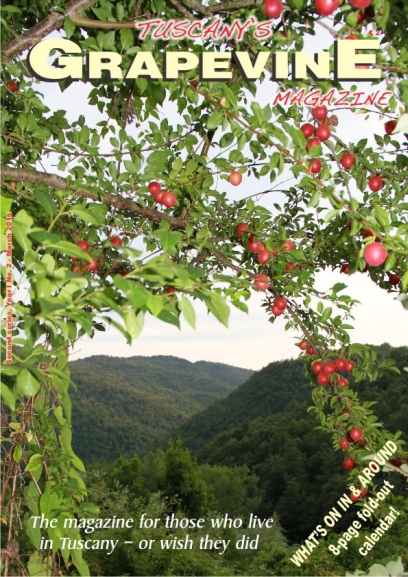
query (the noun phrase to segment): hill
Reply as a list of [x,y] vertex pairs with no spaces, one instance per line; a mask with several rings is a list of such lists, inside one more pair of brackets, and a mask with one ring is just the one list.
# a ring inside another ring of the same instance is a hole
[[[170,438],[174,439],[180,436],[185,446],[194,453],[199,452],[205,444],[210,443],[221,433],[258,418],[281,414],[294,402],[299,403],[311,400],[311,388],[302,360],[285,360],[272,363],[255,373],[243,384],[226,397],[217,401],[211,406],[191,418],[171,432]],[[363,381],[356,383],[350,377],[350,382],[363,401],[373,401],[377,403],[374,410],[377,415],[392,430],[405,429],[408,415],[408,375],[403,368],[408,366],[408,347],[395,348],[383,343],[380,347],[371,347],[376,351],[379,358],[391,358],[402,373],[398,376],[381,376],[375,382]]]
[[292,401],[304,401],[310,398],[310,384],[305,375],[304,366],[302,360],[285,360],[272,363],[252,375],[247,381],[224,398],[217,401],[211,406],[191,418],[172,432],[171,437],[176,438],[180,435],[184,444],[193,452],[199,451],[206,443],[210,442],[220,433],[243,423],[261,417],[283,413]]
[[222,364],[202,362],[194,363],[176,357],[164,356],[122,358],[98,355],[70,362],[71,377],[78,389],[72,391],[73,417],[73,446],[78,455],[87,462],[100,458],[114,459],[122,455],[129,455],[142,452],[143,448],[164,433],[232,391],[249,377],[254,371]]

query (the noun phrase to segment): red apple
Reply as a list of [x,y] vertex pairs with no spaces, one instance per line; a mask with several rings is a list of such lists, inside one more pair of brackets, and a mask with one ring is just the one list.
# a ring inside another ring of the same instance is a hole
[[354,40],[358,39],[358,36],[354,34],[351,34],[347,36],[346,39],[350,39]]
[[161,191],[153,195],[155,201],[160,204],[162,203],[162,200],[165,193],[164,191]]
[[285,271],[289,271],[296,270],[296,266],[291,262],[289,262],[286,264]]
[[388,273],[388,282],[393,286],[395,286],[399,284],[400,280],[401,280],[399,275],[395,273]]
[[9,91],[13,93],[16,92],[18,87],[16,82],[13,80],[9,80],[6,85]]
[[154,181],[151,181],[148,186],[149,192],[153,195],[155,195],[161,192],[161,188],[160,184]]
[[379,191],[382,187],[383,186],[383,182],[380,176],[376,175],[373,175],[368,181],[368,187],[369,187],[371,191],[375,192]]
[[241,173],[237,171],[233,171],[229,176],[229,181],[232,185],[237,186],[242,182],[242,178],[243,178]]
[[348,380],[342,377],[342,378],[339,379],[337,383],[340,386],[347,387],[349,385]]
[[92,262],[88,262],[87,261],[86,266],[89,271],[94,271],[97,269],[98,265],[97,259],[96,258],[92,258]]
[[339,446],[344,450],[348,449],[349,445],[349,443],[346,438],[343,438],[339,440]]
[[355,465],[355,461],[350,457],[346,457],[343,462],[343,467],[345,470],[349,470],[353,469]]
[[243,224],[239,224],[236,228],[236,235],[238,238],[242,237],[244,233],[250,230],[250,228],[248,224],[242,223]]
[[300,129],[303,133],[306,138],[309,138],[313,136],[315,130],[313,125],[309,123],[306,123],[300,127]]
[[368,488],[364,488],[366,489],[360,490],[360,496],[362,497],[366,496],[368,492]]
[[312,365],[311,369],[314,374],[317,375],[322,372],[322,366],[323,366],[321,361],[315,361]]
[[301,350],[306,350],[308,346],[308,345],[307,341],[303,340],[301,341],[300,341],[299,345],[298,345]]
[[165,206],[169,208],[174,207],[177,201],[176,197],[173,193],[169,192],[165,192],[161,200],[161,203]]
[[331,131],[330,127],[324,124],[323,124],[318,127],[316,131],[316,135],[321,141],[325,141],[329,139],[331,135]]
[[72,272],[77,273],[81,272],[80,271],[80,267],[78,265],[74,265],[72,268]]
[[358,13],[357,21],[357,25],[359,25],[363,23],[366,17],[365,10],[359,10]]
[[363,431],[359,429],[355,428],[352,428],[349,432],[349,434],[351,438],[354,442],[358,442],[362,437],[363,435]]
[[86,252],[89,250],[89,246],[88,242],[84,240],[81,240],[76,243],[79,248],[80,248]]
[[341,371],[345,370],[346,365],[347,361],[343,358],[338,358],[337,360],[336,358],[335,365],[337,370]]
[[327,374],[327,375],[334,374],[336,370],[335,364],[331,361],[327,361],[329,362],[323,364],[323,372]]
[[110,239],[111,244],[115,245],[116,246],[122,246],[123,244],[123,242],[121,238],[116,236]]
[[[312,109],[312,116],[317,120],[322,121],[327,117],[328,111],[327,107],[323,105],[319,106],[316,106],[316,107]],[[328,3],[333,4],[334,2],[329,1],[331,0],[326,0],[326,2],[324,3],[330,4]],[[337,2],[337,7],[339,3],[340,2]]]
[[271,308],[272,313],[276,316],[278,316],[282,315],[284,311],[281,309],[280,309],[275,305],[274,304]]
[[310,165],[310,171],[314,174],[315,174],[319,173],[322,167],[322,164],[320,160],[318,159],[312,159]]
[[286,308],[287,304],[287,300],[283,297],[277,297],[274,304],[280,309],[283,310]]
[[258,257],[258,262],[262,265],[266,263],[271,257],[272,255],[269,251],[265,250],[263,250],[259,252]]
[[326,373],[322,372],[318,374],[317,379],[317,380],[321,385],[326,386],[329,382],[329,377]]
[[314,146],[319,146],[321,145],[321,141],[318,138],[314,137],[307,142],[306,146],[307,150],[308,150]]
[[349,0],[350,5],[358,9],[362,9],[366,8],[371,5],[372,1],[373,0]]
[[348,170],[349,169],[353,166],[355,162],[355,158],[352,154],[348,153],[347,153],[343,155],[340,162],[343,167],[344,168]]
[[382,265],[386,261],[388,256],[388,252],[383,246],[380,242],[373,242],[365,246],[363,255],[366,262],[369,266],[374,266],[374,267]]
[[265,291],[268,289],[270,281],[269,277],[266,275],[264,275],[260,274],[262,275],[257,275],[254,280],[254,284],[257,289],[261,291]]
[[253,235],[250,235],[248,242],[248,248],[250,252],[252,252],[256,253],[265,250],[265,248],[262,242],[260,241],[255,241]]
[[295,247],[294,243],[291,241],[284,241],[282,244],[283,252],[286,253],[294,249]]
[[387,122],[386,122],[384,126],[386,134],[391,135],[397,124],[397,121],[395,120],[391,120]]
[[357,496],[352,493],[350,494],[350,498],[353,502],[357,502],[360,498],[360,495]]
[[171,286],[169,286],[166,288],[166,292],[167,294],[171,294],[175,293],[175,287]]
[[266,15],[270,18],[278,18],[281,14],[283,10],[283,7],[282,0],[264,0],[264,11]]
[[316,11],[321,15],[323,16],[327,16],[332,14],[339,6],[339,0],[315,0]]
[[343,264],[341,267],[341,273],[345,274],[349,274],[349,265],[347,264]]
[[346,362],[345,371],[349,372],[353,372],[352,371],[354,367],[354,364],[352,362],[348,361]]
[[312,346],[308,346],[307,350],[306,351],[308,355],[314,355],[314,348]]

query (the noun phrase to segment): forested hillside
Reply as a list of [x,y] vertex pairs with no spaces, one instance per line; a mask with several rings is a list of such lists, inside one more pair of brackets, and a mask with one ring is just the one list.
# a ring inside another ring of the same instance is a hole
[[138,453],[152,441],[192,415],[210,405],[217,399],[227,395],[251,375],[252,371],[218,363],[199,362],[193,363],[180,358],[164,356],[120,358],[100,355],[70,362],[71,377],[78,389],[72,392],[73,414],[73,447],[80,457],[88,462],[101,457],[112,460],[120,456]]
[[212,441],[216,435],[240,424],[261,417],[266,417],[272,414],[279,414],[284,412],[289,404],[294,401],[304,401],[310,397],[310,387],[309,382],[305,375],[303,362],[299,360],[284,360],[270,364],[254,374],[242,385],[225,398],[219,400],[199,414],[193,416],[185,423],[172,432],[172,438],[182,437],[184,443],[191,451],[196,452],[205,444]]
[[[306,377],[304,363],[300,360],[285,360],[272,363],[253,375],[250,379],[225,398],[219,400],[199,414],[195,415],[171,433],[170,438],[181,437],[184,443],[193,453],[197,453],[205,444],[213,441],[217,435],[232,428],[238,427],[257,418],[283,413],[294,402],[308,401],[305,406],[309,405],[311,391],[308,377]],[[401,429],[406,431],[408,408],[408,373],[403,369],[408,366],[408,347],[395,348],[383,343],[380,347],[372,347],[377,353],[379,358],[391,358],[401,371],[400,375],[387,374],[379,377],[375,382],[365,381],[357,383],[350,377],[350,386],[357,390],[362,400],[376,402],[374,409],[376,414],[390,431]]]

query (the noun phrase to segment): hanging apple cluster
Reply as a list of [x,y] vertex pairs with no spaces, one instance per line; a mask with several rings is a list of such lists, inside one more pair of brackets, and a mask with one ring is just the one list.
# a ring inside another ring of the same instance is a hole
[[[98,258],[92,257],[91,261],[86,261],[85,263],[77,264],[73,265],[72,272],[79,274],[83,274],[86,272],[86,268],[90,272],[94,272],[98,270]],[[89,251],[89,243],[85,240],[81,240],[76,243],[78,247],[86,253],[90,252]],[[117,236],[112,236],[114,237],[109,238],[110,243],[115,246],[120,247],[124,244],[121,238]],[[71,257],[70,257],[72,261],[81,261],[81,259],[72,255]]]

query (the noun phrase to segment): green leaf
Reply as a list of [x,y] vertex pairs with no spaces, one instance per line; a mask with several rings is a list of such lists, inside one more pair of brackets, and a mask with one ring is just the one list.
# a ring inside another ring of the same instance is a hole
[[25,469],[27,471],[33,471],[37,469],[42,466],[42,455],[38,454],[33,454],[35,455],[32,455]]
[[13,454],[13,460],[18,463],[21,460],[23,449],[21,444],[17,444],[14,449]]
[[12,226],[12,230],[13,240],[15,240],[25,252],[29,252],[32,246],[31,241],[28,237],[30,231],[33,223],[33,220],[28,214],[25,210],[21,210],[16,215],[13,220]]
[[31,577],[47,577],[53,575],[53,570],[52,565],[48,562],[48,558],[45,556],[44,561],[41,554],[37,551],[31,555],[28,564],[28,572]]
[[86,223],[96,225],[101,224],[100,221],[95,214],[81,205],[78,204],[73,206],[69,209],[69,212],[71,212]]
[[23,368],[19,373],[17,377],[17,391],[22,395],[32,397],[38,392],[40,385],[38,381],[32,374],[29,370]]
[[[87,564],[84,560],[82,556],[82,551],[77,549],[73,549],[71,552],[73,562],[81,577],[89,577],[90,573],[90,570]],[[79,534],[77,538],[80,538]]]
[[321,317],[321,322],[323,323],[327,321],[330,317],[332,313],[332,309],[333,308],[329,307],[325,309],[324,310]]
[[194,329],[196,329],[196,318],[195,311],[189,299],[182,294],[179,301],[179,307],[187,323]]
[[137,171],[138,170],[136,165],[130,160],[124,160],[124,165],[127,171],[131,174],[135,174]]
[[221,124],[223,119],[223,114],[221,111],[217,110],[211,114],[207,120],[207,128],[211,130],[214,129],[218,128]]
[[209,311],[224,325],[228,328],[228,322],[230,310],[228,306],[224,297],[218,293],[214,292],[209,294],[207,292],[206,304]]
[[164,100],[166,95],[166,91],[165,86],[157,82],[150,82],[148,85],[148,91],[151,96],[155,101],[156,103],[160,105],[162,104]]
[[238,108],[237,107],[237,101],[236,97],[234,93],[231,89],[226,83],[222,83],[222,90],[224,95],[229,103],[232,107],[234,109]]
[[374,205],[374,210],[376,219],[380,224],[382,226],[387,230],[388,229],[390,225],[390,221],[389,216],[386,210],[380,206],[378,205]]
[[126,309],[123,313],[123,317],[125,321],[127,331],[133,340],[138,337],[141,332],[143,328],[144,322],[144,315],[143,311],[139,311],[136,315],[133,309]]
[[13,394],[11,390],[3,383],[1,383],[1,396],[8,407],[13,411],[15,410],[15,399]]
[[172,231],[158,230],[158,236],[163,250],[167,252],[174,253],[176,247],[181,240],[183,235],[176,231]]
[[329,222],[335,218],[340,212],[340,210],[338,209],[334,209],[329,211],[328,211],[325,217],[325,222]]
[[69,18],[66,18],[63,25],[67,40],[68,39],[73,35],[74,31],[75,33],[76,26]]
[[153,169],[164,172],[166,168],[166,163],[169,156],[171,152],[167,150],[159,150],[151,153],[148,158],[147,162],[149,166]]
[[307,206],[312,208],[317,206],[319,203],[320,195],[320,191],[318,190],[316,190],[313,194]]
[[130,47],[134,44],[134,37],[132,31],[129,29],[125,28],[120,30],[120,39],[123,51]]

